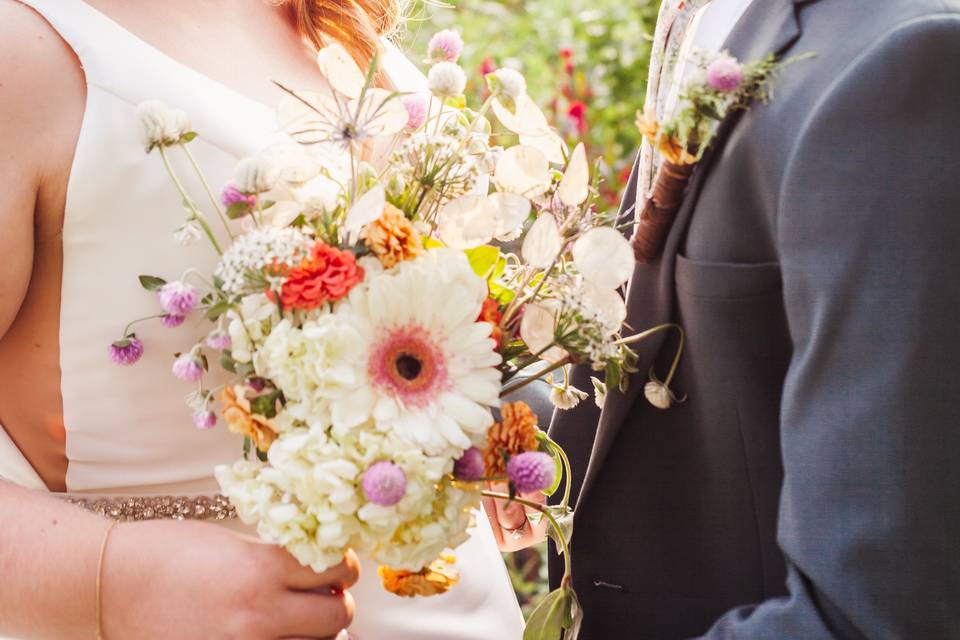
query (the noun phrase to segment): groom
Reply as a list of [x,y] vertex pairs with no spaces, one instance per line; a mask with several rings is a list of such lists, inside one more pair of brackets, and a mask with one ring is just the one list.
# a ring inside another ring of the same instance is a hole
[[[773,100],[724,123],[712,150],[697,169],[659,260],[637,268],[628,292],[629,325],[635,332],[670,320],[684,326],[688,342],[672,389],[690,399],[663,412],[648,404],[642,391],[650,366],[662,380],[677,346],[672,340],[646,342],[640,350],[640,369],[626,394],[610,391],[601,412],[586,404],[555,416],[551,434],[572,454],[577,496],[573,556],[574,583],[586,615],[581,640],[675,639],[702,636],[711,640],[926,640],[960,638],[960,413],[960,2],[952,0],[664,0],[650,105],[662,111],[672,84],[684,80],[670,64],[671,53],[687,37],[700,49],[725,49],[742,61],[813,52],[815,57],[790,65],[775,82]],[[633,176],[622,211],[631,217],[649,184],[646,152]],[[589,371],[579,370],[578,387],[590,388]]]

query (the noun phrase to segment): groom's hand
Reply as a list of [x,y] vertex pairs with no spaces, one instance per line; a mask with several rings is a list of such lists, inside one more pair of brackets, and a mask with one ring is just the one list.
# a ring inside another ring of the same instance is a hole
[[[517,551],[537,544],[545,540],[546,519],[540,519],[536,526],[528,519],[527,508],[519,503],[489,498],[484,498],[483,505],[492,528],[500,550],[506,552]],[[534,494],[524,494],[519,497],[541,504],[545,503],[545,495],[539,492]],[[508,487],[504,484],[492,484],[491,489],[499,493],[507,493]]]

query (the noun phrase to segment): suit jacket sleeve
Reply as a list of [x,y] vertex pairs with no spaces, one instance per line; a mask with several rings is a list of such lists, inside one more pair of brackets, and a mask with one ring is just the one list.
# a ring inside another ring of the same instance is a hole
[[728,612],[704,637],[710,640],[956,638],[960,633],[960,467],[954,457],[960,450],[960,33],[960,15],[943,13],[901,24],[860,55],[836,80],[808,116],[787,164],[776,220],[785,301],[794,351],[783,391],[781,429],[785,474],[777,538],[788,562],[788,596]]

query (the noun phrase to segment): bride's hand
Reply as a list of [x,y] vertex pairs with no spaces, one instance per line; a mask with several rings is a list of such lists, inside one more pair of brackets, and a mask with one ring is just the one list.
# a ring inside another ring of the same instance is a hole
[[347,589],[357,582],[360,568],[356,556],[350,551],[341,564],[320,575],[301,565],[284,549],[208,524],[189,522],[154,522],[121,524],[112,532],[104,558],[102,590],[102,636],[111,640],[227,640],[312,640],[333,638],[352,622],[354,603]]
[[[518,551],[540,543],[545,540],[547,522],[545,518],[541,518],[536,526],[527,518],[527,508],[518,503],[484,497],[483,505],[500,550],[504,552]],[[541,493],[525,494],[519,497],[541,504],[545,503],[545,496]],[[507,493],[508,487],[504,484],[493,484],[490,489],[499,493]]]

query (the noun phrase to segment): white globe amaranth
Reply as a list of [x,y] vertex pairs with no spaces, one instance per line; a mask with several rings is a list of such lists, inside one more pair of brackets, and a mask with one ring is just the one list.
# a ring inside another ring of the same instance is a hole
[[440,62],[431,67],[428,73],[428,86],[431,92],[442,98],[450,98],[463,95],[467,84],[466,74],[460,66],[452,62]]

